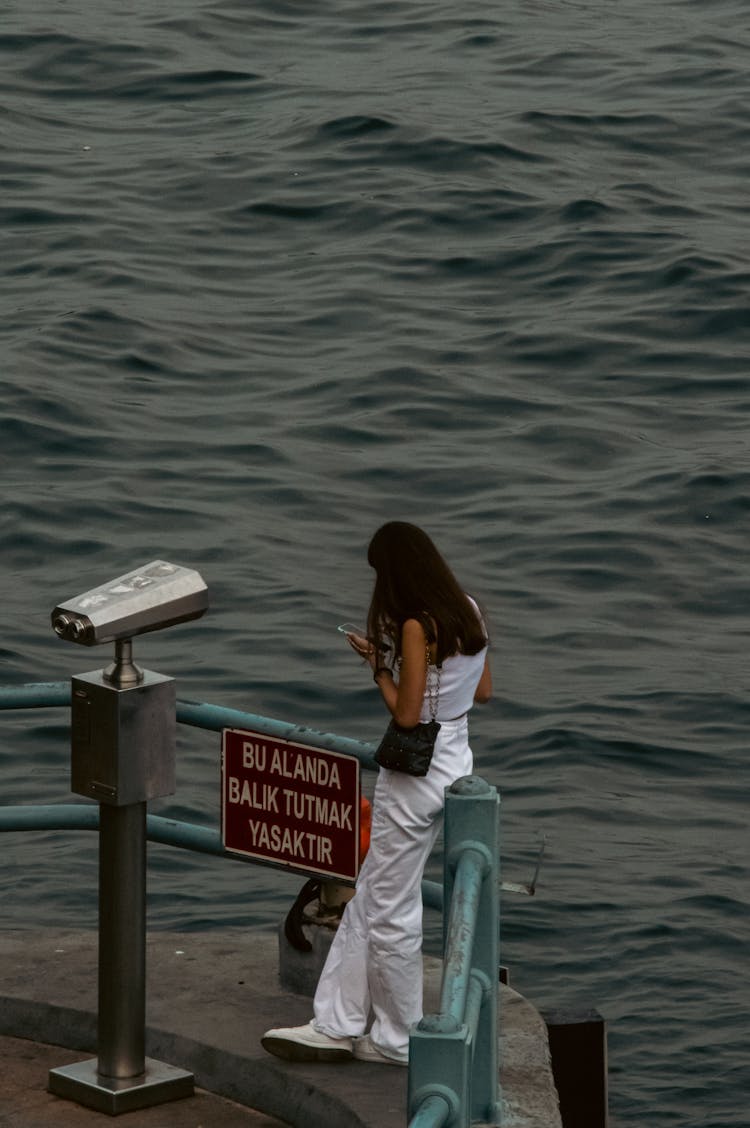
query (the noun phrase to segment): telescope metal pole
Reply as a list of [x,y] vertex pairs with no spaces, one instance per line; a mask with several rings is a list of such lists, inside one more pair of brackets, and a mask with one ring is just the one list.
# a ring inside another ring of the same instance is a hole
[[122,1080],[143,1074],[145,1069],[146,929],[146,802],[140,802],[121,807],[100,804],[98,1022],[98,1072],[101,1076]]
[[174,691],[172,679],[140,670],[133,662],[130,638],[116,641],[114,662],[105,670],[73,678],[72,755],[74,790],[91,797],[106,796],[99,803],[98,1058],[50,1070],[49,1087],[52,1092],[114,1116],[194,1094],[193,1073],[145,1057],[146,983],[146,889],[147,797],[173,793],[174,755]]
[[[117,806],[100,802],[99,866],[98,1071],[100,1076],[121,1080],[138,1076],[145,1071],[146,926],[146,801]],[[132,644],[130,638],[116,641],[114,663],[103,673],[104,681],[121,690],[140,684],[144,673],[132,662]]]

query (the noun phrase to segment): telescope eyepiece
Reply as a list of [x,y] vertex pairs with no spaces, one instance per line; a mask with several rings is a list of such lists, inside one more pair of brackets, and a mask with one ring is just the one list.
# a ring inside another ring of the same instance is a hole
[[63,613],[58,615],[53,618],[52,624],[54,632],[61,638],[70,641],[82,642],[91,624],[81,618],[73,615]]
[[67,630],[68,625],[71,619],[68,615],[61,614],[54,617],[52,621],[53,630],[60,638],[64,638]]
[[51,614],[51,625],[56,635],[64,640],[90,646],[105,642],[115,642],[198,618],[203,615],[208,606],[208,593],[206,585],[197,571],[164,561],[156,560],[71,599],[56,607]]

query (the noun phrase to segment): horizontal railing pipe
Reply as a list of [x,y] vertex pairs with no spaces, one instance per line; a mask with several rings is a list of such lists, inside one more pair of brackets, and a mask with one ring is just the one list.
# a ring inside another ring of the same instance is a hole
[[0,807],[0,832],[28,831],[87,830],[99,830],[99,804],[60,804],[49,805],[21,805]]
[[425,1097],[415,1114],[409,1122],[409,1128],[444,1128],[449,1122],[452,1116],[452,1110],[445,1098],[436,1093]]
[[[47,805],[24,805],[0,807],[0,832],[51,830],[77,831],[86,830],[98,830],[100,821],[100,804],[61,804]],[[149,814],[147,818],[147,836],[150,841],[207,854],[243,859],[242,855],[230,854],[223,849],[220,832],[212,828],[183,822]]]
[[178,722],[209,730],[220,731],[226,728],[245,729],[259,732],[272,737],[277,737],[353,756],[369,766],[374,767],[374,746],[360,741],[330,733],[323,733],[307,727],[229,708],[205,703],[178,700],[176,709]]
[[[177,722],[217,733],[226,728],[244,729],[353,756],[360,760],[364,766],[374,768],[374,746],[368,743],[244,711],[206,703],[178,700],[176,704]],[[70,704],[71,693],[70,682],[29,683],[15,686],[0,686],[0,710],[62,706]]]
[[[0,832],[99,830],[99,804],[60,803],[48,805],[15,805],[0,807]],[[147,819],[147,837],[149,841],[214,856],[250,863],[257,862],[254,858],[224,850],[219,829],[148,814]],[[443,903],[442,887],[435,882],[422,880],[423,905],[441,912]]]
[[424,905],[432,909],[442,912],[444,907],[444,892],[442,884],[427,879],[423,879],[422,884],[422,893]]
[[[74,804],[35,805],[24,805],[0,807],[0,832],[44,830],[98,830],[100,805]],[[149,841],[205,854],[256,863],[257,859],[225,850],[223,846],[220,831],[213,828],[147,814],[147,837]]]
[[0,685],[0,709],[21,709],[69,705],[71,697],[71,684],[69,680],[63,682],[29,683],[18,685]]

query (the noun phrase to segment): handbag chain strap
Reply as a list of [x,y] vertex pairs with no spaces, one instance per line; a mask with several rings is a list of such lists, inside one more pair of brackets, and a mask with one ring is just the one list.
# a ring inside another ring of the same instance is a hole
[[440,688],[441,666],[436,664],[435,668],[435,677],[431,678],[431,670],[429,644],[426,644],[426,651],[427,666],[426,675],[426,682],[431,720],[435,720],[436,714],[438,709]]
[[[429,643],[426,643],[425,651],[426,653],[426,686],[430,711],[431,720],[434,721],[438,710],[441,672],[441,665],[435,664],[435,677],[431,679],[431,673],[430,652]],[[397,663],[398,669],[400,670],[402,660],[399,656]]]

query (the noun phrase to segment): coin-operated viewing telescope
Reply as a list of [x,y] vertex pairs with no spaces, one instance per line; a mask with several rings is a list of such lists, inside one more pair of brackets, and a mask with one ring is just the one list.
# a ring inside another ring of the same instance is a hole
[[174,794],[176,733],[174,679],[138,668],[132,658],[132,636],[158,630],[202,616],[208,605],[208,588],[197,571],[158,559],[58,605],[51,614],[52,627],[59,637],[88,647],[115,641],[114,661],[108,668],[72,677],[71,717],[72,791],[117,806]]
[[192,1094],[193,1074],[145,1057],[146,802],[175,792],[176,728],[176,698],[174,679],[137,667],[132,658],[132,637],[200,617],[208,607],[208,589],[197,571],[158,559],[58,605],[51,613],[52,628],[59,637],[88,647],[110,642],[115,644],[114,662],[105,669],[73,676],[71,687],[71,790],[99,802],[99,978],[98,1059],[53,1069],[49,1076],[50,1091],[112,1115]]
[[132,662],[131,637],[201,617],[208,606],[208,593],[206,585],[197,571],[160,560],[156,560],[60,604],[51,613],[52,626],[58,637],[87,646],[115,641],[115,662],[101,674],[104,681],[118,688],[124,688],[143,682],[143,673]]
[[51,616],[53,629],[60,638],[89,646],[124,639],[200,617],[208,607],[207,587],[197,571],[163,561],[157,560],[67,601],[54,609]]

